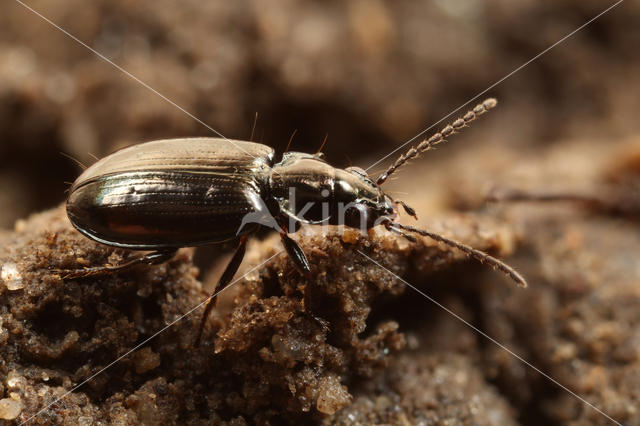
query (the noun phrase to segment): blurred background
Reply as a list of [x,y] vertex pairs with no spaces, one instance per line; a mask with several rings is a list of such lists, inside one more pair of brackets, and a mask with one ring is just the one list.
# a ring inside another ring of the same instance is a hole
[[[138,0],[52,1],[30,0],[24,3],[227,138],[258,141],[275,148],[279,160],[294,132],[291,150],[316,153],[328,135],[324,151],[329,162],[339,168],[352,164],[382,172],[400,153],[375,163],[486,90],[492,88],[425,134],[430,135],[489,96],[499,99],[498,107],[446,144],[400,171],[384,188],[414,206],[429,229],[452,211],[484,207],[484,196],[494,184],[550,191],[581,190],[591,193],[603,182],[626,183],[626,173],[633,174],[627,198],[638,204],[632,219],[638,219],[640,180],[640,1],[625,0],[520,70],[513,72],[606,10],[617,1],[573,0],[392,0],[270,0],[202,1]],[[503,294],[504,284],[486,267],[487,278],[467,300],[489,334],[508,346],[621,421],[637,415],[638,384],[640,242],[636,221],[584,214],[579,208],[558,213],[549,204],[532,209],[527,205],[488,217],[521,237],[519,253],[508,262],[530,279],[530,290]],[[81,172],[80,166],[61,152],[87,165],[123,146],[155,139],[194,136],[218,137],[215,133],[18,2],[6,0],[0,10],[0,228],[12,229],[16,220],[63,203],[66,190]],[[609,424],[607,419],[505,355],[501,348],[479,344],[486,362],[486,375],[520,411],[523,424]],[[584,422],[566,422],[582,412]],[[544,421],[528,415],[544,411]]]
[[[275,147],[278,160],[295,130],[291,150],[316,152],[328,134],[324,150],[330,163],[344,168],[350,163],[367,168],[614,4],[614,1],[536,1],[476,0],[385,1],[377,0],[323,1],[300,0],[178,1],[68,1],[26,1],[29,6],[228,138],[249,140],[257,116],[253,140]],[[19,3],[4,1],[0,18],[0,227],[12,228],[16,219],[63,202],[66,189],[82,170],[61,152],[88,164],[124,145],[160,138],[217,135]],[[481,142],[489,156],[508,150],[524,161],[561,139],[588,138],[607,151],[608,143],[639,131],[637,115],[640,105],[640,3],[626,0],[450,117],[450,121],[489,95],[499,99],[499,108],[450,143],[419,161],[422,168],[448,157],[478,162],[489,161],[481,156],[468,157],[471,147]],[[417,180],[426,193],[420,173],[407,172],[398,179]],[[398,157],[398,152],[368,171],[381,171]]]

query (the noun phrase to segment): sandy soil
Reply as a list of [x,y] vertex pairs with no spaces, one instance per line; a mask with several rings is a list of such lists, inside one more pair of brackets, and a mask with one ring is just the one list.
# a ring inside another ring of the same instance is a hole
[[[312,263],[313,277],[305,281],[285,256],[277,255],[231,288],[208,323],[202,350],[191,349],[201,308],[97,375],[100,371],[206,299],[236,243],[194,251],[186,249],[168,264],[105,278],[62,281],[51,271],[120,261],[136,255],[94,244],[73,230],[59,205],[81,168],[60,151],[88,164],[120,147],[151,139],[217,134],[16,2],[8,1],[0,15],[0,227],[0,417],[11,424],[222,424],[331,424],[606,425],[615,423],[362,256],[363,252],[621,424],[640,425],[640,289],[638,211],[640,156],[639,5],[626,1],[479,97],[498,97],[498,108],[402,171],[384,188],[416,208],[420,221],[403,220],[504,258],[528,279],[529,289],[519,289],[503,275],[425,239],[415,245],[393,235],[325,234],[296,236]],[[314,153],[328,137],[323,150],[332,165],[369,167],[615,3],[567,0],[548,3],[468,0],[455,2],[312,1],[150,2],[31,2],[26,4],[224,136],[249,140],[258,113],[253,139],[274,147],[280,155],[297,129],[290,149]],[[495,187],[590,197],[591,202],[485,203],[485,196]],[[251,243],[241,274],[257,266],[282,249],[277,235],[263,234]],[[309,293],[313,312],[331,324],[327,331],[301,309],[302,289]],[[372,173],[385,169],[407,146],[371,168]],[[444,121],[450,121],[476,104],[471,103]],[[81,388],[56,400],[87,379]]]

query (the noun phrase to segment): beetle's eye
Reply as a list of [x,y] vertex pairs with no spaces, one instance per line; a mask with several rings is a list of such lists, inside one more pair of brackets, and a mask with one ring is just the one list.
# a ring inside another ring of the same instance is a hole
[[360,175],[364,177],[368,177],[368,176],[365,170],[359,167],[353,166],[344,169],[348,172],[354,173]]
[[313,156],[318,159],[323,160],[325,159],[325,157],[324,153],[320,152],[317,153],[313,155]]

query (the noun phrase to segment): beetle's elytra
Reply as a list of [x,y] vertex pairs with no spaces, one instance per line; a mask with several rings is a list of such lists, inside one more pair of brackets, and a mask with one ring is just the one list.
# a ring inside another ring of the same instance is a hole
[[274,165],[274,151],[267,146],[255,143],[206,138],[192,138],[153,141],[124,148],[99,161],[83,173],[72,186],[67,203],[67,213],[74,226],[82,233],[90,238],[108,245],[135,250],[159,250],[207,244],[228,240],[235,237],[245,215],[253,210],[248,192],[259,197],[269,186],[269,175]]
[[[379,187],[400,167],[463,127],[497,103],[490,98],[404,155],[374,182],[360,168],[336,169],[322,159],[321,154],[313,155],[295,152],[286,153],[280,162],[276,164],[274,150],[262,144],[214,138],[194,138],[153,141],[125,148],[106,157],[84,171],[71,188],[66,210],[73,226],[85,236],[107,245],[134,250],[156,251],[121,266],[105,266],[62,272],[64,279],[121,271],[139,263],[160,264],[171,258],[179,248],[221,242],[242,235],[238,249],[219,280],[214,294],[218,293],[228,285],[243,259],[248,235],[256,231],[261,223],[278,229],[285,249],[302,275],[311,277],[311,269],[304,252],[288,235],[289,230],[294,232],[301,223],[339,225],[368,229],[380,225],[415,242],[417,233],[456,248],[504,272],[520,285],[525,285],[524,279],[512,268],[487,254],[441,236],[395,222],[398,205],[402,205],[406,213],[415,217],[415,211],[402,202],[394,200]],[[206,319],[217,301],[214,295],[207,305],[196,344],[198,345]]]

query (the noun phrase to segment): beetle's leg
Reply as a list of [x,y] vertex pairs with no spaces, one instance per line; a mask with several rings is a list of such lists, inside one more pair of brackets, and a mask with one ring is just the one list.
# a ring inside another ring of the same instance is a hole
[[288,255],[293,262],[299,273],[308,279],[311,275],[311,268],[305,253],[295,241],[287,235],[288,230],[283,220],[279,221],[280,229],[280,235],[282,243]]
[[330,331],[329,322],[313,314],[313,313],[310,307],[310,292],[306,289],[310,284],[307,282],[300,290],[303,295],[301,302],[301,306],[304,313],[309,316],[319,325],[323,328],[325,332]]
[[239,245],[234,255],[219,279],[212,295],[207,301],[205,305],[205,310],[202,317],[197,337],[194,344],[194,348],[199,348],[201,339],[207,319],[208,319],[213,308],[216,306],[219,293],[223,291],[229,284],[236,273],[245,255],[248,235],[243,235]]
[[[280,224],[281,230],[280,235],[284,247],[288,255],[294,264],[299,273],[306,278],[311,278],[311,268],[305,253],[297,243],[287,235],[286,228],[283,223]],[[309,293],[306,288],[309,284],[307,282],[301,290],[303,297],[301,303],[303,311],[319,324],[325,331],[329,330],[328,322],[314,315],[309,308],[310,303],[308,301]]]
[[[281,239],[287,253],[295,265],[297,270],[306,278],[311,278],[311,270],[309,262],[304,252],[297,243],[286,234],[286,232],[281,232]],[[301,303],[303,311],[319,324],[325,331],[329,330],[328,322],[314,315],[310,310],[308,301],[309,293],[306,288],[310,284],[307,282],[301,289],[303,296]]]
[[329,321],[323,319],[315,315],[312,311],[310,307],[310,294],[307,290],[308,282],[304,287],[300,289],[303,295],[301,303],[302,308],[303,312],[316,322],[326,332],[330,331]]
[[140,264],[155,265],[159,265],[166,262],[176,255],[177,249],[167,249],[169,250],[158,251],[151,253],[133,260],[130,262],[120,265],[113,266],[109,265],[73,270],[56,270],[55,273],[63,279],[74,279],[97,275],[106,275],[126,271]]

